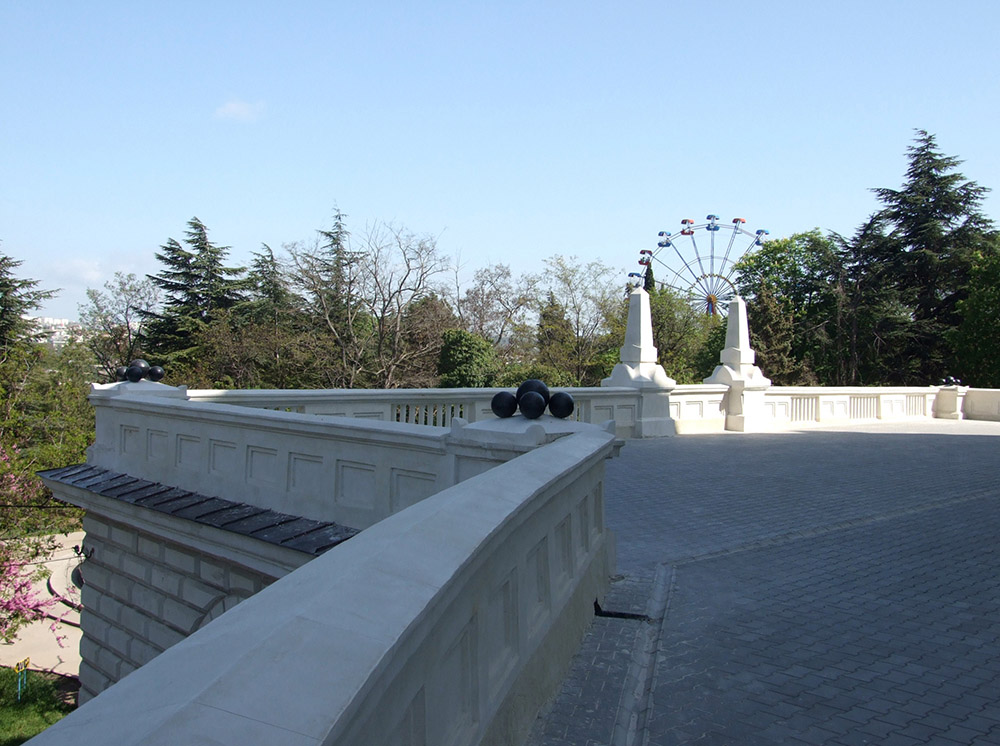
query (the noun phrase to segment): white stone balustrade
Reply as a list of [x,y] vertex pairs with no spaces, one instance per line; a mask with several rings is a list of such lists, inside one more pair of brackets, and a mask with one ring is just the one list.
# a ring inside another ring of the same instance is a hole
[[843,424],[850,422],[868,422],[878,420],[900,420],[933,416],[934,401],[938,393],[938,387],[771,387],[764,394],[765,429],[779,429],[806,425]]
[[[258,408],[324,414],[337,413],[348,417],[433,425],[452,422],[454,416],[480,423],[494,418],[488,404],[496,392],[510,389],[429,389],[281,391],[263,390],[228,391],[196,390],[188,392],[192,401],[230,404]],[[951,411],[962,413],[967,390],[961,387],[961,396],[953,392],[955,387],[802,387],[772,386],[760,390],[761,401],[756,416],[757,428],[768,430],[793,428],[803,424],[816,425],[945,416],[943,401],[952,396]],[[625,386],[553,389],[569,392],[577,403],[573,419],[598,425],[613,419],[618,437],[650,437],[649,428],[642,430],[642,415],[650,397],[666,400],[672,428],[661,436],[725,431],[729,384],[680,384],[664,389]],[[971,410],[997,415],[996,399],[1000,394],[984,389],[973,389]]]
[[608,536],[603,523],[603,463],[614,447],[614,436],[594,427],[560,438],[428,498],[380,522],[277,581],[184,639],[32,740],[37,746],[87,743],[283,745],[330,744],[466,744],[522,742],[538,708],[556,688],[591,616],[594,598],[602,597],[610,570]]

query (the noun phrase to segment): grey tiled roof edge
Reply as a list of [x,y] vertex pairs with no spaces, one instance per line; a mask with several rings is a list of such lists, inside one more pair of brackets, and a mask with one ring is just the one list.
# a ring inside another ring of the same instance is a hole
[[357,534],[358,530],[332,522],[309,519],[177,488],[86,464],[81,464],[37,472],[40,476],[49,480],[91,491],[103,496],[247,536],[279,546],[314,555],[318,555]]

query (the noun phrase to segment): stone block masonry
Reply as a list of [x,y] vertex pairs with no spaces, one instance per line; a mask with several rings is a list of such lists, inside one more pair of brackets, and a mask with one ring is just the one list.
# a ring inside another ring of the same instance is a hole
[[90,512],[84,519],[87,559],[81,567],[83,579],[81,626],[83,630],[80,703],[86,701],[235,605],[274,581],[276,576],[248,568],[231,560],[205,554],[203,550],[165,540],[150,533]]
[[58,498],[88,509],[84,519],[86,560],[81,567],[83,582],[81,624],[81,703],[91,698],[226,611],[357,531],[329,522],[315,521],[183,490],[84,464],[40,473],[43,480]]

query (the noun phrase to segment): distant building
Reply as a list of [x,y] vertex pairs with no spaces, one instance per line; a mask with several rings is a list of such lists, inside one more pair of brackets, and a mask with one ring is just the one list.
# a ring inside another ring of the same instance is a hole
[[72,336],[80,336],[82,332],[82,326],[77,322],[62,318],[42,317],[26,317],[34,323],[36,332],[45,335],[46,341],[58,349],[65,345]]

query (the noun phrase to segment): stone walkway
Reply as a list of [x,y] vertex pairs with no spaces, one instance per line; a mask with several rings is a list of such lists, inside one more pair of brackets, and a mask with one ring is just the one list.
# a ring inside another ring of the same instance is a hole
[[83,531],[57,536],[59,547],[46,562],[51,574],[47,579],[34,582],[33,587],[40,598],[53,598],[57,601],[49,608],[47,617],[26,626],[19,631],[17,639],[12,643],[0,643],[0,666],[11,667],[28,657],[30,669],[74,677],[78,675],[81,660],[79,648],[82,635],[79,625],[79,613],[72,605],[79,602],[79,594],[72,577],[73,569],[82,561],[73,549],[73,545],[82,545],[85,535]]
[[606,519],[617,535],[619,577],[613,584],[604,609],[643,614],[650,620],[597,617],[558,696],[533,730],[529,746],[724,744],[883,744],[887,746],[1000,744],[1000,422],[927,422],[775,434],[727,434],[629,442],[607,470]]

